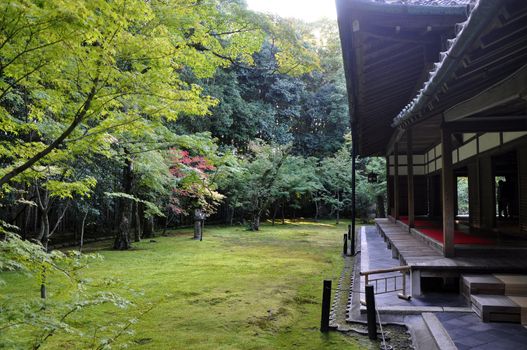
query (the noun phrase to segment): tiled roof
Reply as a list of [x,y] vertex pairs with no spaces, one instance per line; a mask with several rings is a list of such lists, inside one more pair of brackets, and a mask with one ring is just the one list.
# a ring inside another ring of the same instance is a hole
[[391,4],[408,5],[436,6],[463,6],[472,4],[476,2],[476,0],[373,0],[374,2],[379,3]]
[[429,72],[428,79],[415,97],[403,109],[394,119],[391,127],[396,127],[408,120],[420,110],[428,101],[451,74],[450,69],[454,67],[459,62],[460,56],[468,45],[467,43],[474,39],[472,34],[484,29],[486,23],[483,19],[488,20],[499,6],[501,2],[494,0],[488,0],[484,1],[480,0],[475,2],[477,3],[476,9],[472,11],[467,21],[456,25],[456,37],[452,39],[447,40],[447,50],[440,53],[440,58],[439,62],[434,63],[434,68]]

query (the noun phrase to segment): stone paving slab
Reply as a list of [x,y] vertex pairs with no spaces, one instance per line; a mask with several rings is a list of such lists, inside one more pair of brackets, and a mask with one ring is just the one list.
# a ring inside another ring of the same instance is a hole
[[[384,318],[396,319],[401,318],[401,322],[407,322],[411,319],[418,323],[421,317],[412,311],[420,310],[433,312],[445,329],[457,348],[461,350],[493,350],[510,349],[514,350],[527,349],[527,329],[520,324],[500,323],[483,323],[465,302],[463,297],[450,294],[429,293],[422,298],[413,298],[409,302],[397,298],[395,293],[376,295],[376,303]],[[361,231],[361,270],[369,270],[394,267],[400,265],[399,260],[392,258],[391,252],[386,246],[386,242],[377,232],[376,227],[368,227]],[[427,330],[422,332],[413,332],[419,349],[438,348]],[[409,259],[407,263],[413,259],[425,263],[430,260],[434,261],[439,265],[449,262],[449,259],[433,257],[418,257]],[[453,267],[464,263],[462,258],[461,261],[452,262]],[[363,278],[360,287],[363,291]],[[465,261],[467,265],[471,261]]]
[[527,329],[518,324],[502,323],[484,323],[473,313],[456,313],[444,312],[435,314],[451,337],[458,349],[463,350],[496,350],[509,349],[518,350],[527,348]]
[[457,350],[457,348],[446,330],[441,323],[433,313],[425,312],[422,316],[428,328],[432,334],[435,341],[438,347],[442,350]]

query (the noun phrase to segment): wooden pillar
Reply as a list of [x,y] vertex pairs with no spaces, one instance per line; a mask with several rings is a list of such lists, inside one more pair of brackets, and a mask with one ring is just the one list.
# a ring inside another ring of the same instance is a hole
[[481,224],[480,202],[479,181],[478,161],[476,160],[468,164],[468,178],[469,212],[469,221],[470,227],[480,228]]
[[527,146],[523,146],[518,149],[517,155],[518,159],[518,173],[519,197],[518,195],[519,203],[519,223],[521,232],[527,232]]
[[480,158],[479,165],[479,179],[480,199],[481,227],[489,230],[494,228],[495,224],[496,208],[495,188],[491,156]]
[[414,193],[414,187],[413,164],[413,149],[412,130],[408,128],[407,133],[407,177],[408,199],[408,224],[411,229],[415,226],[415,216]]
[[[387,212],[388,216],[391,215],[393,215],[392,210],[391,199],[390,192],[387,186]],[[390,175],[390,163],[389,156],[390,155],[386,156],[386,184],[388,187]]]
[[394,211],[393,215],[396,220],[399,219],[399,202],[400,198],[399,193],[399,171],[398,150],[398,143],[395,143],[394,148]]
[[434,209],[435,207],[434,202],[435,198],[434,193],[434,185],[433,176],[429,174],[427,176],[427,181],[428,201],[428,217],[431,218],[435,215]]
[[452,164],[452,149],[451,132],[444,125],[441,131],[442,165],[442,177],[443,227],[443,253],[445,257],[451,257],[455,256],[454,238],[454,180]]

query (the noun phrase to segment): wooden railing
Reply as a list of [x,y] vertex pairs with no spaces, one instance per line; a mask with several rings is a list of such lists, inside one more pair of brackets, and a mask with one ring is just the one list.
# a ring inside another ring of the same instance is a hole
[[[370,284],[374,286],[375,294],[381,294],[393,292],[397,291],[401,291],[401,293],[398,293],[398,297],[405,300],[410,300],[411,296],[407,292],[406,275],[410,273],[411,269],[410,266],[401,266],[392,268],[373,270],[360,272],[360,275],[365,277],[365,286]],[[376,278],[372,278],[369,276],[379,274],[389,273],[392,272],[400,272],[401,275],[388,276]],[[384,289],[379,290],[379,281],[384,281]],[[393,279],[393,286],[390,288],[388,288],[388,281]],[[397,280],[399,277],[402,281],[398,289]]]

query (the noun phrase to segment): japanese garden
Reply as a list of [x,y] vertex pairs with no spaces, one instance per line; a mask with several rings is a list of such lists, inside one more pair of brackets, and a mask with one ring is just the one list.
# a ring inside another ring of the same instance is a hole
[[[126,347],[150,349],[267,348],[357,346],[357,341],[333,334],[325,338],[319,331],[321,279],[340,275],[341,234],[347,230],[351,205],[351,143],[347,97],[337,25],[334,19],[308,23],[254,12],[242,1],[149,0],[43,1],[14,0],[0,4],[0,236],[0,348],[105,349]],[[360,215],[367,218],[378,195],[382,195],[383,183],[367,184],[366,171],[385,172],[383,161],[364,159],[359,161]]]
[[527,338],[527,2],[519,0],[6,0],[0,2],[0,349],[477,349],[521,349]]

